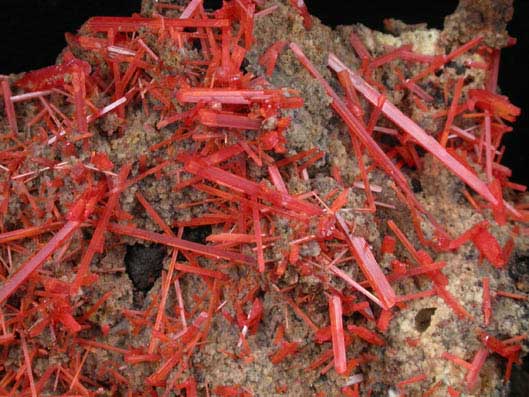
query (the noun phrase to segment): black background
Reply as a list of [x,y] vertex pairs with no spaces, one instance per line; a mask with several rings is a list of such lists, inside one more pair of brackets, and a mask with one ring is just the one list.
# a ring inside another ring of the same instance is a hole
[[[91,16],[100,15],[129,15],[140,10],[140,0],[82,0],[0,0],[0,74],[7,74],[39,68],[53,64],[57,55],[65,47],[64,32],[75,32],[84,21]],[[500,86],[505,94],[509,96],[512,102],[523,109],[522,115],[516,124],[514,132],[507,135],[504,141],[507,147],[503,163],[513,170],[513,181],[529,184],[529,156],[526,152],[529,145],[529,25],[527,18],[529,14],[529,0],[515,0],[515,16],[509,27],[510,34],[518,39],[517,46],[503,50],[500,69]],[[444,16],[454,11],[457,5],[457,0],[420,1],[398,0],[366,0],[362,1],[346,0],[305,0],[310,11],[331,26],[360,22],[370,27],[382,30],[382,19],[389,17],[400,19],[408,23],[426,22],[433,27],[442,28]],[[206,6],[217,7],[221,1],[206,1]]]

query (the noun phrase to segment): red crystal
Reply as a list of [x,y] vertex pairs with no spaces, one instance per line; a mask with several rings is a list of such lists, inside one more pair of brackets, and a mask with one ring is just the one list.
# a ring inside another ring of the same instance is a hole
[[335,369],[338,374],[344,374],[347,368],[343,325],[342,322],[342,307],[341,300],[339,296],[334,295],[329,298],[329,308],[331,327],[331,331],[333,348]]

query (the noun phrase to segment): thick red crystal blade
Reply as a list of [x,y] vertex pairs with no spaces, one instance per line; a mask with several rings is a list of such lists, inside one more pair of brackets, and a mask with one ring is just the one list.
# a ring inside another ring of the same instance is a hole
[[509,121],[514,121],[521,113],[521,109],[518,107],[510,103],[507,97],[490,92],[486,90],[475,89],[467,91],[471,101],[475,102],[476,106],[481,109],[486,110],[496,115]]
[[270,190],[262,185],[226,171],[219,168],[205,165],[193,160],[185,163],[185,169],[189,172],[201,177],[228,187],[233,189],[264,200],[269,201],[279,206],[311,216],[320,215],[323,211],[318,207],[295,198],[287,194]]
[[12,93],[9,84],[8,80],[2,80],[1,84],[4,100],[4,106],[9,125],[12,133],[16,135],[18,134],[18,129],[15,110],[14,105],[12,99]]
[[489,353],[486,348],[481,348],[475,355],[465,379],[467,388],[470,392],[476,386],[481,369],[487,358]]
[[128,101],[126,97],[122,97],[117,100],[104,107],[98,111],[98,112],[87,117],[87,122],[90,123],[108,113]]
[[256,119],[252,119],[245,115],[229,112],[225,112],[205,109],[201,109],[198,113],[198,120],[204,125],[211,127],[232,128],[246,130],[259,130],[263,120]]
[[89,75],[91,71],[90,63],[71,57],[72,58],[60,64],[46,67],[25,73],[23,77],[16,81],[16,85],[27,90],[45,90],[62,86],[64,85],[67,76],[77,69],[85,73],[85,75]]
[[131,168],[131,164],[125,164],[122,168],[117,178],[116,185],[111,192],[104,211],[103,214],[98,222],[88,246],[82,258],[78,268],[78,272],[71,288],[72,292],[76,293],[81,286],[84,278],[89,272],[89,267],[95,253],[103,253],[104,239],[105,239],[104,235],[106,231],[108,223],[118,203],[123,187]]
[[55,230],[59,228],[65,224],[61,222],[54,222],[43,225],[31,227],[23,229],[19,229],[3,233],[0,234],[0,245],[8,242],[35,236]]
[[371,59],[371,55],[358,35],[353,31],[352,31],[350,35],[350,41],[351,45],[354,49],[358,56],[362,61],[362,64],[366,64],[366,61],[368,61]]
[[226,19],[200,19],[158,18],[136,17],[121,17],[102,16],[90,18],[84,26],[87,30],[94,32],[105,32],[111,30],[118,32],[126,32],[131,33],[143,28],[153,29],[172,28],[225,28],[230,26],[230,20]]
[[55,251],[61,245],[72,236],[75,231],[78,230],[82,222],[73,220],[67,222],[44,247],[39,250],[36,255],[20,266],[19,270],[4,283],[0,288],[0,305],[14,293],[19,286],[39,268],[43,265],[46,261]]
[[356,326],[351,324],[346,328],[354,334],[358,336],[368,342],[375,345],[381,346],[385,345],[385,340],[374,332],[365,327],[361,326]]
[[[289,356],[295,354],[299,349],[300,342],[286,342],[284,340],[280,348],[280,349],[270,356],[270,360],[275,366],[285,360]],[[229,395],[245,396],[243,395],[253,396],[249,394],[241,394],[238,390],[236,394],[220,394],[218,395],[231,396]]]
[[501,248],[496,238],[485,228],[480,228],[478,232],[472,239],[473,242],[477,248],[485,257],[491,264],[497,268],[501,268],[506,265],[506,261],[503,257],[503,253]]
[[[491,140],[492,139],[491,132],[491,117],[488,111],[485,111],[484,125],[485,135],[485,139],[484,143],[485,149],[485,157],[486,163],[485,169],[488,182],[492,183],[493,177],[493,155],[492,151],[494,150]],[[493,207],[502,206],[502,199],[501,196],[498,200],[498,204]],[[494,191],[491,192],[494,194]],[[501,195],[501,189],[500,192]]]
[[334,274],[338,277],[342,278],[349,286],[363,294],[371,300],[382,308],[386,307],[379,299],[367,290],[359,283],[352,279],[346,272],[334,265],[328,266],[328,270]]
[[331,328],[332,343],[333,347],[335,369],[338,374],[342,374],[346,372],[347,368],[346,352],[342,316],[342,305],[340,297],[336,295],[332,295],[329,299],[329,309]]
[[351,251],[362,271],[379,298],[383,304],[383,308],[387,310],[396,304],[396,296],[394,291],[372,253],[365,239],[358,237],[354,237],[351,233],[344,219],[338,214],[336,214],[336,220],[346,237],[346,239]]
[[251,202],[255,204],[252,207],[252,212],[254,227],[254,231],[257,247],[257,255],[258,269],[260,273],[264,272],[265,268],[265,261],[263,248],[263,244],[260,219],[259,210],[257,206],[257,200],[254,196]]
[[376,142],[369,133],[361,121],[349,111],[346,105],[336,93],[330,85],[322,76],[301,50],[295,43],[291,43],[290,47],[300,62],[308,71],[312,76],[318,80],[332,100],[331,106],[342,119],[350,131],[351,139],[358,139],[367,150],[371,156],[386,173],[394,180],[396,184],[404,193],[413,206],[426,215],[430,221],[438,230],[442,234],[447,235],[444,231],[423,207],[415,197],[409,186],[407,181],[403,174]]
[[76,116],[77,127],[80,133],[87,133],[88,131],[85,100],[86,92],[85,79],[85,75],[82,70],[78,70],[72,74],[72,81]]
[[484,319],[484,323],[487,327],[489,325],[492,312],[491,298],[490,289],[490,281],[489,277],[483,277],[482,282],[483,293],[482,294],[482,308]]
[[477,36],[466,43],[450,52],[448,55],[444,55],[439,57],[427,67],[411,78],[410,77],[409,81],[414,83],[429,75],[449,62],[458,57],[464,53],[475,47],[483,40],[483,36]]
[[449,291],[442,286],[435,284],[435,290],[438,296],[442,298],[448,306],[452,307],[451,308],[458,317],[463,320],[466,319],[474,321],[473,317],[456,299]]
[[224,259],[236,262],[254,265],[256,262],[254,258],[248,256],[193,242],[166,235],[153,232],[146,230],[136,228],[131,226],[127,226],[114,223],[110,223],[108,226],[108,230],[114,233],[154,242],[176,248],[193,252],[217,259]]
[[191,18],[195,12],[199,9],[202,9],[202,4],[203,0],[191,0],[180,16],[180,19],[184,19]]
[[265,74],[269,77],[271,77],[278,57],[288,43],[287,41],[277,41],[270,46],[259,59],[259,64],[265,68]]
[[449,133],[455,116],[464,83],[465,79],[461,77],[457,81],[453,96],[452,102],[448,110],[446,123],[441,135],[440,144],[445,147],[448,140]]
[[[400,390],[404,387],[411,384],[423,381],[423,380],[427,379],[427,378],[426,374],[420,374],[411,377],[405,380],[401,381],[396,384],[397,388]],[[425,394],[421,395],[424,396],[428,396]]]
[[[447,152],[445,148],[429,135],[424,130],[389,101],[385,101],[382,107],[382,112],[393,122],[414,138],[419,144],[433,155],[449,169],[457,175],[485,199],[494,205],[497,205],[497,200],[487,187],[485,183]],[[346,67],[334,54],[329,54],[329,66],[338,73],[345,70],[349,73],[353,86],[361,93],[365,96],[368,101],[377,106],[380,100],[381,94],[368,84],[356,73]]]
[[198,88],[195,87],[191,88],[185,88],[178,91],[175,98],[180,102],[185,103],[212,102],[218,102],[224,104],[232,104],[247,105],[251,104],[252,100],[263,100],[271,98],[268,96],[264,95],[264,91],[248,90],[213,89],[211,88]]
[[[176,97],[179,102],[186,103],[211,102],[218,102],[224,104],[230,104],[249,105],[253,103],[269,101],[279,101],[282,103],[290,103],[292,98],[284,96],[284,90],[247,90],[226,89],[214,88],[185,88],[178,91]],[[302,102],[297,101],[297,105],[302,105]]]
[[208,269],[197,266],[188,265],[181,263],[175,263],[174,268],[176,270],[187,273],[195,274],[216,279],[223,280],[227,280],[229,277],[222,273],[223,272]]

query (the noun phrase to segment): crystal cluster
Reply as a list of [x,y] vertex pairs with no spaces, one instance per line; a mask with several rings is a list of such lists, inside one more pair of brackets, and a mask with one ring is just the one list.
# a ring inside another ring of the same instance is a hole
[[[525,335],[497,336],[486,331],[495,320],[494,302],[501,297],[524,301],[527,295],[491,288],[491,274],[482,277],[482,306],[479,318],[451,292],[444,261],[433,257],[456,252],[471,244],[487,267],[506,272],[517,239],[529,234],[527,206],[506,199],[526,187],[510,181],[511,171],[500,163],[504,150],[501,141],[521,111],[497,91],[500,50],[488,47],[480,35],[445,54],[424,55],[407,44],[374,56],[358,32],[349,33],[351,54],[359,63],[353,66],[329,52],[326,78],[298,43],[281,40],[266,48],[255,48],[254,23],[288,7],[294,18],[301,18],[304,29],[312,30],[314,22],[302,0],[270,5],[263,1],[227,0],[218,11],[205,11],[201,0],[192,0],[185,6],[157,3],[153,17],[91,17],[76,35],[67,34],[68,47],[55,65],[14,77],[2,76],[2,98],[5,121],[1,124],[0,163],[0,395],[38,396],[46,394],[155,396],[186,395],[253,396],[252,390],[243,384],[209,384],[195,377],[194,356],[208,343],[208,334],[218,321],[236,332],[238,341],[226,354],[245,365],[255,360],[249,340],[266,322],[265,295],[272,294],[294,312],[313,337],[307,341],[290,337],[287,321],[276,326],[268,359],[274,366],[287,363],[309,345],[321,345],[321,353],[305,366],[324,375],[332,369],[345,380],[339,392],[346,396],[370,395],[375,376],[355,373],[362,365],[378,360],[376,353],[358,353],[360,345],[382,354],[392,322],[412,301],[437,297],[453,311],[454,321],[473,323],[479,348],[464,359],[446,350],[438,358],[465,371],[460,383],[432,380],[426,370],[393,385],[403,397],[410,386],[420,384],[426,396],[440,392],[454,396],[479,391],[480,370],[492,355],[503,358],[506,382],[514,364],[519,363]],[[298,152],[289,149],[288,133],[296,113],[305,103],[297,87],[275,87],[270,81],[280,56],[288,53],[299,62],[300,72],[322,89],[321,107],[330,107],[348,134],[344,141],[359,171],[351,182],[338,166],[321,167],[332,154],[317,146]],[[485,218],[460,235],[452,235],[415,195],[407,169],[422,171],[425,153],[460,180],[468,206]],[[112,298],[117,292],[102,281],[124,269],[105,269],[103,259],[131,242],[163,245],[169,254],[161,278],[141,308]],[[409,96],[417,108],[428,114],[437,103],[433,118],[445,120],[441,131],[427,131],[391,101],[390,90],[375,77],[379,69],[396,62],[421,68],[410,76],[393,67],[394,90]],[[443,86],[442,110],[423,82],[452,62],[469,53],[484,60],[465,64],[486,74],[485,85],[469,89],[463,76]],[[396,206],[376,198],[386,189],[413,219],[415,240],[390,217]],[[356,224],[354,214],[373,216],[388,232],[375,247]],[[327,191],[295,189],[295,181],[310,183],[316,166],[335,186]],[[130,126],[137,112],[142,114],[146,151],[135,150]],[[303,293],[285,278],[292,274],[314,279],[315,288]],[[212,230],[203,242],[185,239],[186,230],[206,226]],[[165,203],[194,210],[189,218],[169,218]],[[426,289],[403,294],[398,282],[419,279]],[[260,72],[246,71],[247,54],[258,52]],[[501,245],[491,230],[493,224],[507,229],[510,237]],[[381,172],[388,181],[387,187],[372,183],[372,174]],[[313,320],[314,305],[324,301],[326,313]],[[185,290],[187,279],[198,280],[202,291]],[[100,313],[115,305],[113,321],[106,322]],[[96,364],[89,357],[104,350],[106,361]],[[288,393],[288,385],[276,385],[277,394]],[[361,194],[363,204],[356,207],[353,192]],[[141,366],[143,377],[135,379],[134,368]],[[380,261],[391,256],[390,269]],[[337,395],[329,389],[316,395]],[[153,185],[165,196],[157,198]]]

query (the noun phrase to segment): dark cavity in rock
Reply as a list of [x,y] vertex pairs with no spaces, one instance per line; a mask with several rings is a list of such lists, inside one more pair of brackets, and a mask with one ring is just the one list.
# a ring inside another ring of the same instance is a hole
[[206,238],[212,233],[212,229],[210,225],[203,225],[205,226],[189,227],[185,227],[182,239],[202,244],[206,244]]
[[437,308],[425,308],[420,310],[419,310],[415,318],[415,326],[417,330],[417,331],[422,332],[426,331],[429,327],[431,323],[431,318],[435,312]]
[[140,244],[136,244],[132,245],[128,245],[124,261],[126,266],[127,273],[136,289],[145,292],[151,289],[158,277],[160,277],[163,264],[163,260],[166,254],[166,248],[161,245],[155,245],[147,246]]

